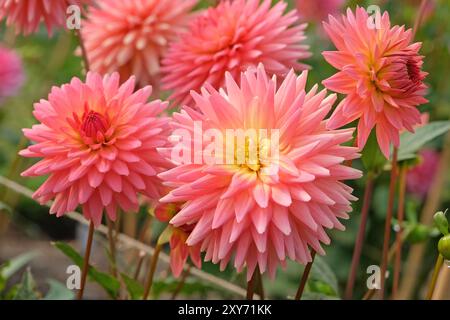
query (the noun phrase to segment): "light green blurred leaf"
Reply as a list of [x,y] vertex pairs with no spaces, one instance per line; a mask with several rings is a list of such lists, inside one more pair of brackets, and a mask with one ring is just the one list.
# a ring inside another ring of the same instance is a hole
[[[313,281],[320,281],[329,286],[324,292],[330,295],[338,296],[339,294],[338,282],[336,276],[332,270],[324,260],[321,256],[316,256],[314,263],[311,269],[311,273],[309,279],[309,283]],[[315,289],[320,289],[317,285]],[[333,293],[328,289],[332,289]],[[323,288],[323,283],[322,286]]]
[[144,289],[141,283],[130,277],[125,274],[121,273],[121,276],[124,282],[131,299],[133,300],[137,300],[142,298],[144,291]]
[[[114,299],[118,297],[120,288],[120,283],[117,279],[106,273],[98,271],[97,269],[92,266],[89,267],[88,275],[89,279],[97,283]],[[63,242],[56,242],[52,244],[62,252],[81,268],[82,268],[83,264],[83,259],[81,255],[73,248],[69,245]]]
[[19,271],[33,259],[37,256],[37,252],[29,252],[18,256],[6,262],[0,266],[0,293],[4,288],[9,278]]
[[398,160],[401,161],[414,158],[416,157],[416,152],[423,146],[434,139],[450,130],[450,121],[435,121],[437,122],[432,122],[422,127],[416,129],[415,133],[406,132],[401,135],[400,140],[400,146],[398,156]]
[[67,288],[64,284],[58,281],[51,279],[47,281],[49,285],[49,290],[44,298],[44,300],[73,300],[75,296],[73,292]]
[[39,298],[38,294],[36,290],[36,284],[29,268],[28,267],[22,278],[22,280],[17,289],[16,296],[15,294],[14,300],[35,300]]

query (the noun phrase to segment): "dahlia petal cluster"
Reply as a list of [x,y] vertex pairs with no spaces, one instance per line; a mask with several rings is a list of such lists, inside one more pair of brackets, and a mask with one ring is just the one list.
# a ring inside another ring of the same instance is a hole
[[307,24],[299,24],[298,18],[294,10],[284,14],[287,5],[283,0],[271,7],[271,0],[238,0],[230,1],[226,0],[219,3],[217,7],[209,9],[192,21],[188,32],[184,33],[178,42],[174,42],[170,47],[167,55],[163,60],[163,89],[173,90],[172,98],[176,103],[192,105],[193,101],[190,95],[190,90],[199,91],[204,84],[208,83],[218,90],[224,83],[226,72],[230,72],[236,78],[251,65],[255,67],[262,62],[270,75],[286,76],[291,68],[298,70],[303,70],[308,68],[298,60],[309,57],[308,46],[302,43],[305,39],[304,30]]
[[[170,245],[170,264],[173,276],[177,278],[180,276],[187,261],[188,256],[197,268],[201,268],[201,262],[200,247],[199,245],[189,246],[185,243],[192,229],[192,226],[184,226],[184,228],[180,228],[172,227],[172,232],[169,243]],[[178,212],[181,208],[176,204],[159,204],[155,209],[155,217],[162,222],[169,222]]]
[[198,0],[129,0],[125,1],[109,0],[99,0],[96,7],[91,7],[90,11],[82,29],[82,33],[91,69],[102,74],[118,71],[123,79],[135,75],[139,85],[156,84],[154,80],[160,73],[160,61],[166,50],[169,43],[175,39],[180,32],[184,30],[191,17],[190,12]]
[[312,21],[321,22],[326,19],[330,15],[334,15],[338,13],[345,2],[345,0],[296,0],[295,2],[298,13],[302,20],[308,21]]
[[16,29],[16,32],[26,35],[36,32],[39,28],[40,23],[44,22],[48,32],[51,35],[55,29],[66,25],[67,15],[67,8],[71,5],[77,5],[81,8],[82,4],[91,2],[91,0],[0,0],[0,20],[6,17],[6,23],[9,27],[13,25]]
[[388,12],[382,15],[378,12],[375,17],[369,17],[365,9],[357,7],[355,15],[349,8],[346,15],[339,19],[329,16],[329,23],[324,23],[325,30],[338,50],[323,52],[325,59],[334,67],[340,71],[322,82],[330,90],[347,95],[345,99],[337,106],[328,123],[329,128],[337,128],[358,119],[358,133],[357,142],[359,148],[363,148],[372,129],[375,128],[378,142],[384,155],[389,158],[391,142],[394,146],[399,147],[399,132],[405,128],[413,133],[415,125],[420,123],[420,113],[416,107],[428,101],[423,97],[426,92],[426,87],[423,81],[427,74],[422,71],[423,57],[418,54],[422,43],[412,43],[411,30],[405,30],[403,26],[397,26],[391,27]]
[[134,92],[135,82],[133,77],[120,86],[118,73],[103,77],[96,73],[89,72],[85,83],[76,78],[61,87],[53,87],[48,99],[35,104],[33,114],[40,123],[29,129],[24,129],[25,136],[35,143],[19,153],[23,156],[43,159],[21,174],[25,176],[41,176],[48,175],[48,178],[32,196],[42,204],[54,199],[50,212],[59,217],[81,205],[86,218],[100,225],[104,209],[110,219],[115,220],[117,208],[121,208],[126,212],[138,210],[138,194],[143,194],[153,199],[158,199],[162,190],[157,174],[168,168],[169,163],[160,156],[156,148],[166,146],[169,129],[169,118],[159,117],[168,105],[158,100],[147,103],[152,87],[146,87]]
[[17,92],[23,83],[24,79],[24,72],[21,60],[17,53],[9,49],[0,46],[0,104],[3,99],[7,97],[14,96]]
[[[246,266],[249,280],[258,264],[260,272],[268,271],[274,277],[278,265],[284,265],[288,258],[304,264],[311,261],[310,248],[321,254],[325,253],[320,243],[330,244],[326,229],[344,229],[338,218],[348,218],[347,213],[351,211],[351,201],[356,200],[350,188],[342,180],[359,178],[361,174],[358,170],[342,165],[344,160],[358,157],[357,148],[340,145],[352,138],[353,129],[329,130],[325,118],[336,98],[336,94],[327,97],[326,90],[318,92],[316,84],[309,92],[305,93],[306,71],[297,77],[292,69],[278,88],[276,77],[271,78],[261,64],[241,74],[239,86],[230,73],[225,74],[225,87],[219,91],[209,85],[202,89],[201,94],[192,92],[196,108],[184,107],[181,112],[173,114],[175,131],[170,138],[173,147],[158,149],[178,166],[159,175],[173,190],[160,201],[167,203],[184,203],[171,222],[176,227],[189,226],[193,228],[186,242],[190,246],[201,245],[201,249],[206,252],[205,260],[220,263],[221,269],[225,268],[229,261],[234,261],[234,266],[239,272]],[[200,125],[205,132],[226,135],[227,130],[267,130],[275,134],[245,136],[244,145],[232,145],[226,148],[216,147],[212,157],[211,143],[220,138],[196,137],[196,130]],[[232,161],[223,164],[209,160],[218,159],[223,155],[230,156]],[[191,160],[180,162],[172,156],[178,154],[185,158],[184,153],[191,155]],[[193,139],[180,141],[180,131],[188,131]],[[239,149],[246,159],[243,163],[235,161]],[[200,154],[204,154],[204,161],[194,161]],[[256,161],[246,161],[253,157]],[[278,145],[278,151],[272,145]]]

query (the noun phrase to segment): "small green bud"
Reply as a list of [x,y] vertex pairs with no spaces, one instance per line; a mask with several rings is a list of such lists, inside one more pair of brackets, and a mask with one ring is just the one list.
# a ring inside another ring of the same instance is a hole
[[439,253],[443,256],[445,260],[450,260],[450,234],[448,234],[441,238],[438,243],[438,247]]
[[446,214],[447,209],[445,212],[440,211],[435,214],[434,217],[434,222],[436,226],[439,230],[444,236],[449,234],[449,226]]

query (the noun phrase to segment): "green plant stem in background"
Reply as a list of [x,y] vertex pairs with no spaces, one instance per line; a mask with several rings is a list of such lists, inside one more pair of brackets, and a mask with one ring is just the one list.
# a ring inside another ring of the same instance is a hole
[[81,284],[77,299],[82,300],[86,283],[87,275],[89,267],[89,261],[92,247],[94,231],[95,229],[94,224],[91,220],[89,227],[89,230],[87,242],[85,252],[83,268],[82,273]]
[[398,289],[400,280],[401,268],[402,251],[403,239],[403,230],[404,210],[405,204],[406,182],[406,176],[408,168],[406,164],[402,164],[400,168],[399,177],[399,195],[397,213],[397,223],[398,229],[396,235],[396,242],[395,240],[396,247],[394,265],[394,272],[393,283],[392,298],[396,300],[398,293]]
[[442,267],[444,261],[444,257],[440,254],[439,255],[436,262],[432,277],[431,281],[427,295],[427,300],[431,300],[435,289],[439,274]]
[[419,11],[419,12],[414,22],[413,28],[412,35],[411,39],[414,39],[417,32],[422,22],[425,11],[427,7],[427,4],[428,0],[422,0],[420,4]]
[[116,238],[114,235],[114,225],[112,221],[107,217],[108,235],[109,244],[109,248],[111,260],[111,274],[115,277],[117,278],[117,270],[116,249]]
[[393,211],[395,197],[396,191],[396,185],[398,172],[398,165],[397,161],[398,149],[394,147],[392,160],[392,164],[390,180],[389,191],[388,203],[386,215],[384,235],[382,255],[381,266],[380,291],[380,295],[382,300],[383,300],[385,296],[385,287],[386,279],[385,275],[387,270],[388,264],[388,256],[390,243]]
[[147,300],[148,297],[152,286],[154,277],[160,252],[161,252],[162,248],[161,244],[157,244],[154,251],[151,261],[146,283],[143,296],[143,300]]
[[367,176],[365,188],[361,213],[361,219],[356,240],[352,259],[350,271],[347,282],[345,294],[345,299],[352,299],[354,286],[357,274],[365,236],[368,217],[369,212],[372,198],[374,183],[374,176],[373,172],[369,172]]
[[263,281],[263,277],[261,273],[259,271],[258,275],[257,284],[257,290],[261,300],[265,300],[265,294]]
[[191,266],[189,264],[185,270],[184,270],[182,274],[179,282],[172,295],[171,299],[174,300],[176,299],[179,294],[182,290],[186,282],[186,280],[190,273]]
[[85,67],[86,72],[89,72],[90,68],[89,60],[87,56],[87,53],[82,36],[79,30],[75,30],[77,31],[75,32],[77,37],[78,38],[81,51],[84,64],[84,69]]
[[259,267],[257,266],[250,280],[250,281],[247,282],[247,292],[246,299],[249,300],[253,300],[254,294],[255,285],[257,280],[257,275],[260,271],[259,272]]
[[311,253],[312,261],[307,264],[304,270],[302,277],[300,281],[299,287],[297,291],[295,296],[295,300],[300,300],[304,291],[312,266],[313,265],[316,253],[314,250],[311,250]]

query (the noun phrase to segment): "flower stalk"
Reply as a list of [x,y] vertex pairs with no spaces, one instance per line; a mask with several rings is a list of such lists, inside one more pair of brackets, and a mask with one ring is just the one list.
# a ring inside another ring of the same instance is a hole
[[345,299],[352,299],[353,295],[353,291],[360,260],[363,245],[366,231],[366,227],[372,198],[374,183],[374,175],[372,171],[367,174],[366,184],[364,193],[363,202],[361,213],[361,219],[353,254],[350,272],[348,277],[346,289],[345,294]]
[[303,294],[311,269],[315,259],[316,252],[313,249],[311,252],[311,256],[312,260],[306,266],[301,279],[295,298],[295,300],[301,300],[301,298]]
[[82,273],[80,290],[79,290],[77,299],[82,301],[86,282],[87,276],[89,269],[89,261],[91,253],[94,231],[95,230],[94,223],[91,221],[89,225],[89,229],[87,242],[85,252],[83,268]]
[[161,244],[157,244],[154,251],[151,261],[150,268],[148,274],[143,296],[143,300],[147,300],[148,297],[153,283],[154,276],[156,269],[158,261],[159,255],[162,249],[162,245]]
[[381,299],[383,300],[385,296],[385,289],[386,279],[385,275],[388,267],[388,259],[389,249],[391,234],[391,228],[394,204],[396,192],[396,187],[398,172],[398,166],[397,162],[398,148],[394,147],[390,180],[389,191],[388,204],[386,216],[383,245],[381,267],[380,292]]

